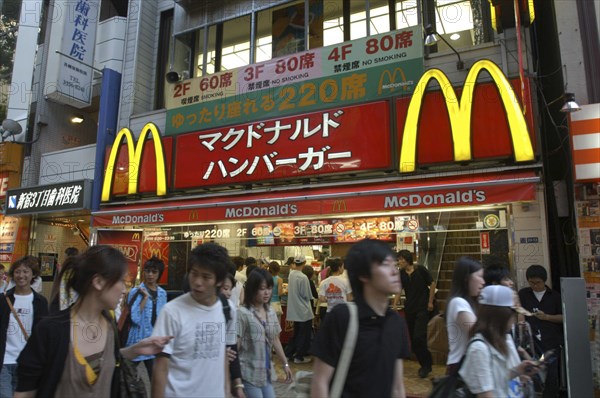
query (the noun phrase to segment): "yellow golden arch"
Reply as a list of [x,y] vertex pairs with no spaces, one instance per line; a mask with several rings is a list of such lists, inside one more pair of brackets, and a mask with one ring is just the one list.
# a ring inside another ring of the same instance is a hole
[[417,85],[408,109],[402,140],[399,168],[401,173],[414,172],[416,165],[416,147],[420,113],[427,86],[431,79],[436,79],[442,90],[449,116],[454,147],[454,158],[456,162],[472,160],[471,147],[471,118],[474,88],[478,76],[484,69],[490,74],[499,91],[507,116],[514,152],[515,161],[520,162],[534,160],[534,153],[526,122],[523,113],[513,89],[508,80],[499,67],[490,60],[480,60],[472,66],[465,80],[463,91],[459,102],[455,91],[446,75],[440,69],[431,69],[425,72]]
[[116,160],[123,138],[127,146],[129,165],[128,173],[129,171],[128,194],[133,194],[137,193],[142,155],[146,139],[149,133],[153,140],[155,152],[156,170],[157,175],[156,180],[157,185],[156,192],[158,196],[166,196],[167,190],[166,171],[164,153],[160,134],[156,125],[152,123],[147,123],[143,128],[136,145],[134,136],[128,128],[124,128],[119,131],[112,146],[106,169],[101,198],[102,201],[109,201],[110,199],[113,177],[114,177]]

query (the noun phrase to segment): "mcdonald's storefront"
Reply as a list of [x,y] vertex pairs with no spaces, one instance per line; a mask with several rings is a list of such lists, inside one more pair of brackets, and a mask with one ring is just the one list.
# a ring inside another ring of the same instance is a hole
[[[521,91],[520,81],[507,79],[495,64],[481,60],[472,67],[462,89],[453,89],[441,70],[425,71],[411,97],[393,97],[356,104],[328,107],[317,111],[163,136],[151,122],[145,126],[136,143],[130,130],[121,129],[112,148],[107,148],[105,178],[103,182],[101,209],[92,215],[99,243],[118,244],[132,258],[132,270],[152,255],[162,258],[169,267],[161,282],[173,290],[180,287],[188,251],[200,242],[215,241],[227,247],[231,254],[284,261],[289,257],[302,253],[318,267],[325,256],[343,256],[352,243],[367,237],[385,240],[397,249],[408,249],[417,254],[417,260],[436,271],[443,261],[452,261],[464,254],[481,259],[495,255],[509,262],[516,275],[534,261],[543,264],[545,235],[543,190],[541,185],[535,125],[528,81]],[[446,89],[425,91],[432,78]],[[487,81],[476,81],[483,70],[493,79]]]

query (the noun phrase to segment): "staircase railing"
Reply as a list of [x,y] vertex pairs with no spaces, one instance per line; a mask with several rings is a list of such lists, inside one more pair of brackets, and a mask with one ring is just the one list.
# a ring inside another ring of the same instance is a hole
[[434,231],[427,234],[428,243],[423,264],[425,266],[429,269],[432,274],[433,280],[437,283],[439,279],[440,272],[442,264],[442,260],[446,244],[448,226],[448,222],[450,218],[450,212],[440,212],[437,220],[433,227]]

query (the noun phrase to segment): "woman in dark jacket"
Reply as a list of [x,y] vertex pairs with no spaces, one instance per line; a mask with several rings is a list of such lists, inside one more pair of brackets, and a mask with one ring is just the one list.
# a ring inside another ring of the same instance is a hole
[[16,285],[0,297],[0,398],[12,398],[17,385],[17,358],[24,347],[31,332],[43,316],[47,316],[48,310],[47,300],[31,288],[31,283],[40,273],[38,258],[31,256],[26,256],[12,263],[8,273]]
[[[113,396],[113,377],[117,359],[115,354],[118,347],[114,318],[109,311],[115,308],[125,289],[125,280],[127,276],[127,266],[126,259],[120,251],[110,246],[99,245],[91,247],[81,255],[69,258],[61,271],[61,277],[68,273],[66,286],[68,290],[75,290],[79,297],[73,306],[41,321],[30,338],[18,359],[18,381],[15,398],[31,397],[72,396]],[[131,359],[141,355],[154,355],[162,351],[163,346],[173,337],[150,337],[119,351],[124,358]]]

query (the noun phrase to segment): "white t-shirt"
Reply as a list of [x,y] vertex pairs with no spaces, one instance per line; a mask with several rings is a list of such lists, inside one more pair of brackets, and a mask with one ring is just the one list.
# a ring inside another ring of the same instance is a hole
[[247,279],[246,268],[245,268],[240,271],[236,271],[234,277],[236,280],[241,286],[243,289],[243,285],[246,283]]
[[[20,353],[25,346],[26,340],[16,319],[15,319],[11,310],[10,314],[7,332],[6,349],[3,364],[16,364],[16,361]],[[33,322],[33,293],[26,295],[14,295],[15,299],[13,306],[15,311],[18,315],[28,335],[30,336]]]
[[[464,361],[459,372],[460,375],[472,393],[477,394],[489,391],[493,392],[492,396],[515,398],[524,396],[518,377],[512,379],[510,369],[520,365],[520,360],[515,345],[510,335],[506,334],[506,343],[508,350],[508,355],[504,356],[492,346],[486,342],[478,341],[472,343],[469,347]],[[484,339],[481,334],[476,334],[474,338]]]
[[[469,340],[468,332],[464,332],[457,323],[457,317],[460,312],[470,312],[475,318],[475,315],[471,306],[466,300],[460,297],[455,297],[448,303],[446,311],[446,324],[449,342],[449,353],[448,355],[447,364],[454,364],[459,362],[464,354]],[[473,325],[462,325],[468,330]]]
[[325,296],[327,299],[327,312],[329,312],[338,304],[346,302],[347,295],[352,292],[350,284],[348,279],[340,275],[335,275],[327,278],[322,281],[319,287],[319,296]]
[[231,309],[231,320],[225,327],[225,318],[220,298],[211,306],[205,306],[198,303],[187,293],[167,303],[159,314],[152,335],[156,336],[174,336],[173,340],[163,349],[163,353],[170,354],[168,375],[165,393],[165,397],[223,397],[225,393],[225,345],[236,344],[236,310],[234,305],[229,301]]

